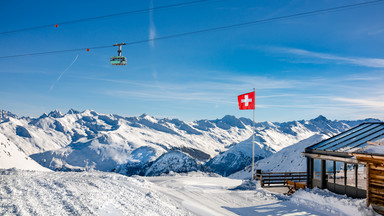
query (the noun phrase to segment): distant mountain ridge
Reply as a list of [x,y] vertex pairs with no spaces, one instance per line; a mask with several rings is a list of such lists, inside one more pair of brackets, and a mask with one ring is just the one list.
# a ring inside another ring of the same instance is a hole
[[[311,120],[292,121],[283,123],[261,122],[255,123],[255,161],[257,161],[270,156],[284,148],[308,138],[317,134],[324,134],[330,136],[337,134],[364,122],[375,122],[381,120],[375,119],[369,119],[353,121],[331,121],[321,115],[316,118]],[[211,170],[224,176],[228,176],[243,169],[251,163],[252,159],[252,146],[253,138],[251,137],[233,146],[227,151],[215,157],[206,164]],[[248,125],[252,123],[251,121],[246,121]]]
[[[25,117],[19,117],[7,111],[0,111],[0,132],[26,154],[42,165],[53,170],[91,170],[114,171],[130,175],[136,174],[143,175],[158,175],[171,172],[185,172],[197,170],[204,171],[211,170],[223,175],[229,175],[248,166],[251,160],[250,149],[252,142],[252,120],[245,118],[238,118],[228,115],[216,120],[199,120],[191,122],[185,122],[178,119],[172,119],[166,118],[158,119],[145,114],[137,117],[127,117],[111,114],[101,114],[91,110],[81,112],[71,109],[64,114],[57,110],[44,114],[37,118]],[[286,147],[318,133],[326,133],[335,134],[366,121],[380,121],[376,119],[370,119],[355,121],[331,121],[322,116],[308,121],[303,120],[282,123],[260,122],[255,123],[257,151],[256,160],[265,158]]]

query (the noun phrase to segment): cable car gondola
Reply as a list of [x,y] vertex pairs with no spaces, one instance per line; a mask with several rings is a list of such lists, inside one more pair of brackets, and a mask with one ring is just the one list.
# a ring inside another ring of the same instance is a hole
[[125,43],[119,43],[121,44],[116,44],[113,46],[118,46],[119,48],[117,52],[118,52],[118,56],[111,57],[110,60],[111,64],[114,65],[125,65],[127,64],[127,60],[126,57],[122,56],[121,55],[122,50],[121,49],[122,45],[125,45]]

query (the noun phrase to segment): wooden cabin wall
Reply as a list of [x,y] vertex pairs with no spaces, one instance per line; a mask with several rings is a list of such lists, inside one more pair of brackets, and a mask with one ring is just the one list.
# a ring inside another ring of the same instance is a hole
[[384,207],[384,165],[382,164],[378,165],[378,164],[369,163],[368,165],[369,167],[367,175],[367,185],[369,189],[367,192],[367,204],[382,206]]

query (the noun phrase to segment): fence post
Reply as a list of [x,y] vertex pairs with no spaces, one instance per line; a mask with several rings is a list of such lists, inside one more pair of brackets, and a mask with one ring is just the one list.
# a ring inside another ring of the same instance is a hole
[[269,179],[268,183],[268,187],[270,187],[271,180],[270,175],[270,173],[268,173],[268,179]]
[[265,186],[264,185],[262,174],[261,169],[257,169],[256,172],[256,177],[259,178],[261,187]]

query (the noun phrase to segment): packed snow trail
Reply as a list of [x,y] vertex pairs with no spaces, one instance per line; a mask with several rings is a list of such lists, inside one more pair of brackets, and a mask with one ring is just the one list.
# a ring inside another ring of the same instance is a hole
[[261,189],[256,191],[254,187],[247,190],[230,190],[242,184],[242,180],[231,179],[222,177],[194,176],[162,176],[160,177],[146,177],[145,179],[155,184],[155,190],[160,191],[168,195],[180,203],[186,208],[195,214],[204,216],[209,215],[215,215],[219,216],[226,215],[230,216],[233,215],[322,215],[318,212],[304,207],[299,207],[295,204],[285,202],[277,196]]
[[260,188],[256,189],[256,186],[244,181],[222,177],[211,177],[197,173],[191,173],[185,176],[172,176],[146,177],[145,179],[154,183],[154,190],[163,192],[193,213],[204,216],[211,215],[226,215],[230,216],[235,215],[242,215],[246,216],[254,215],[261,216],[284,215],[296,215],[305,216],[309,215],[340,216],[361,216],[378,215],[370,208],[365,207],[365,199],[353,199],[342,195],[338,195],[325,190],[316,189],[307,191],[301,190],[290,196],[275,194]]
[[117,174],[111,173],[103,173],[99,172],[93,173],[48,172],[26,171],[20,171],[19,170],[0,170],[0,215],[87,215],[141,215],[145,216],[152,215],[193,215],[163,194],[151,190],[149,185],[153,185],[141,178],[132,178]]
[[255,185],[250,184],[241,180],[210,176],[200,173],[191,173],[187,175],[151,177],[129,177],[114,173],[92,172],[56,172],[26,171],[11,169],[5,170],[0,168],[0,215],[41,215],[45,216],[68,215],[103,215],[113,216],[128,215],[149,216],[164,215],[168,216],[201,215],[207,216],[212,215],[256,215],[260,216],[275,215],[301,215],[364,216],[377,215],[369,208],[365,207],[365,200],[353,199],[324,190],[315,189],[306,191],[300,190],[290,197],[282,195],[273,194],[263,189],[255,189]]

